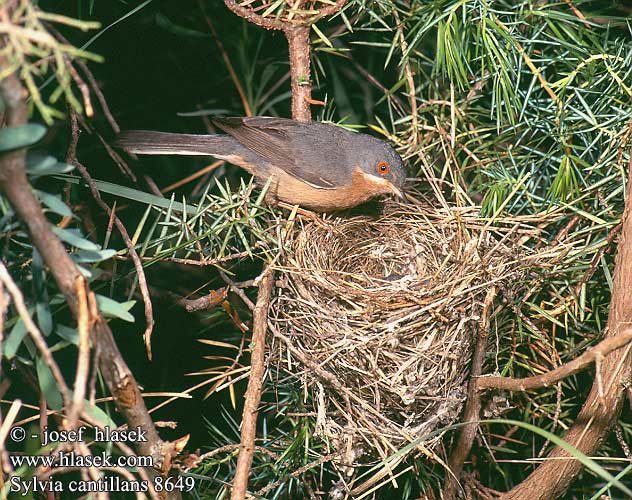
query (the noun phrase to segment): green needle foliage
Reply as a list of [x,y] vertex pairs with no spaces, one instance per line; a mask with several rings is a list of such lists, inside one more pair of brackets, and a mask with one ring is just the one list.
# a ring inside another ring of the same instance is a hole
[[[326,103],[322,108],[313,107],[313,117],[390,139],[407,161],[414,195],[452,204],[480,204],[483,218],[531,216],[549,245],[569,236],[567,253],[554,269],[528,276],[524,296],[503,297],[491,333],[484,371],[515,377],[534,376],[573,359],[602,338],[608,315],[616,238],[612,236],[623,211],[632,127],[632,40],[626,3],[613,1],[352,0],[332,19],[319,19],[312,31],[312,96]],[[152,106],[126,97],[115,111],[134,126],[202,132],[207,114],[243,115],[247,112],[288,117],[290,96],[286,46],[282,36],[239,20],[218,1],[176,10],[145,1],[122,12],[79,1],[77,10],[92,21],[80,21],[23,8],[27,28],[41,30],[47,21],[83,29],[100,25],[126,30],[130,37],[145,25],[134,20],[152,8],[142,21],[156,29],[171,51],[150,55],[173,89],[198,77],[175,79],[182,66],[189,72],[213,68],[196,88],[195,104],[178,102],[184,112],[158,125],[135,117]],[[103,169],[94,178],[104,198],[127,207],[119,213],[146,268],[170,261],[233,271],[236,281],[251,278],[252,261],[271,261],[283,248],[283,231],[289,227],[281,212],[264,204],[264,192],[231,169],[220,169],[195,188],[185,185],[169,198],[149,194],[145,188]],[[265,498],[306,498],[318,491],[344,491],[344,481],[365,480],[388,461],[394,474],[364,498],[416,498],[441,489],[447,474],[442,464],[422,456],[399,461],[400,449],[385,460],[364,456],[365,463],[352,469],[325,459],[335,446],[315,434],[313,403],[301,390],[301,381],[269,368],[250,489]],[[480,485],[502,492],[520,483],[574,421],[593,383],[593,368],[550,387],[527,394],[487,393],[481,418],[494,419],[480,428],[467,469],[470,492]],[[82,43],[35,43],[32,32],[2,32],[3,37],[19,36],[4,54],[10,64],[0,69],[0,76],[18,69],[42,122],[64,117],[54,104],[61,96],[76,109],[81,108],[71,74],[63,71],[69,59],[102,60],[78,48]],[[4,199],[0,198],[0,228],[12,274],[30,291],[27,304],[57,350],[76,343],[76,332],[64,325],[65,310],[42,265]],[[237,406],[209,416],[204,451],[213,450],[195,471],[198,498],[225,498],[235,469],[239,431],[241,378],[248,363],[237,358],[233,363],[212,355],[207,362],[229,367],[239,379],[217,375]],[[616,429],[593,458],[580,457],[589,466],[568,492],[566,498],[622,497],[632,480],[628,443],[632,442],[631,410],[624,409]],[[89,198],[84,181],[50,157],[28,163],[38,194],[54,224],[73,214],[73,203]],[[77,261],[96,277],[115,248],[121,260],[128,252],[116,235],[97,246],[73,228],[57,231]],[[32,355],[21,321],[14,314],[7,317],[3,358],[29,366],[47,388],[52,378]],[[105,299],[119,295],[132,266],[119,260],[111,268],[110,294],[101,287],[101,307],[120,320],[140,317],[139,308]],[[199,332],[214,341],[240,345],[241,336],[223,322]],[[152,171],[159,185],[171,183],[183,164],[168,158]],[[296,2],[259,1],[268,17],[279,16]],[[445,461],[457,433],[451,428],[435,452]],[[106,99],[116,94],[116,82],[104,72]],[[144,96],[156,92],[148,78],[136,83]],[[51,74],[55,74],[57,91],[43,85]],[[61,197],[63,184],[72,186],[70,199]],[[98,35],[101,43],[114,43],[105,30]],[[222,310],[209,312],[208,321],[225,316]],[[187,52],[194,52],[198,60],[188,66]],[[52,408],[59,393],[47,390]],[[115,69],[116,59],[101,64]],[[332,2],[308,2],[318,8]],[[224,396],[209,390],[211,400]],[[104,128],[97,115],[94,128]]]

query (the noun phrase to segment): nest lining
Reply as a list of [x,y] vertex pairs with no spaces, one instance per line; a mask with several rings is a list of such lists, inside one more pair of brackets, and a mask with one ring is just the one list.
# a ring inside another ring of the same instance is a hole
[[[335,218],[326,226],[311,224],[295,231],[280,267],[283,272],[282,284],[270,310],[273,327],[289,342],[271,350],[271,361],[287,372],[300,376],[317,409],[317,432],[340,443],[360,443],[383,456],[434,430],[457,420],[465,399],[470,358],[480,325],[483,300],[490,289],[501,289],[508,293],[517,286],[526,268],[533,263],[527,251],[516,242],[526,230],[518,225],[509,228],[487,227],[474,210],[433,208],[405,205],[388,205],[384,216],[375,220],[367,217]],[[430,450],[440,436],[436,436],[424,445]]]

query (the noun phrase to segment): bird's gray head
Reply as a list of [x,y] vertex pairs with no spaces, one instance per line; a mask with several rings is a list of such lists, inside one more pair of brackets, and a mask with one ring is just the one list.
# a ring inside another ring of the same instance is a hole
[[360,167],[364,174],[368,174],[372,180],[382,181],[385,187],[384,192],[391,192],[404,199],[404,193],[403,189],[406,178],[406,172],[405,167],[401,158],[391,145],[386,142],[368,135],[362,134],[356,134],[356,141],[348,154],[357,155],[355,160]]

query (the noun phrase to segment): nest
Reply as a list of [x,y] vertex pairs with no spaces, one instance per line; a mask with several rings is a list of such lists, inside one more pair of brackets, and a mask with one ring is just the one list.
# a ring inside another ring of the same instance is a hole
[[[284,274],[270,313],[275,338],[283,340],[277,348],[271,350],[272,362],[281,370],[300,377],[314,404],[317,416],[317,432],[337,443],[339,451],[357,449],[355,459],[364,454],[386,457],[403,446],[457,420],[465,401],[470,361],[475,341],[482,324],[484,304],[497,291],[511,295],[528,268],[534,264],[532,254],[519,244],[519,239],[532,230],[518,223],[492,227],[479,217],[474,209],[440,209],[407,205],[388,205],[385,214],[378,218],[358,217],[331,219],[324,226],[312,223],[295,230],[280,267]],[[422,444],[429,451],[441,436],[435,433]]]

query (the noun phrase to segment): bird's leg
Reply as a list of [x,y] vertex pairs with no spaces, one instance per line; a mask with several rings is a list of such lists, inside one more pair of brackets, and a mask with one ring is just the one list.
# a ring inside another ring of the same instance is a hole
[[323,220],[320,215],[312,211],[307,210],[300,207],[296,205],[292,205],[281,201],[276,200],[274,203],[279,207],[292,211],[296,211],[297,214],[310,220],[323,227],[327,227],[327,224]]

